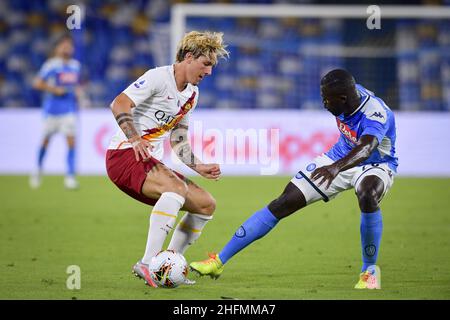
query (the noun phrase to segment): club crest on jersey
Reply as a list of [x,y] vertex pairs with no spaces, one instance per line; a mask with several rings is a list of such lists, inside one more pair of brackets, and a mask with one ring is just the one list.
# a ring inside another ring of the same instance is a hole
[[146,81],[145,79],[138,82],[136,82],[135,81],[134,86],[139,89],[140,88],[143,86]]
[[356,144],[358,140],[356,132],[352,130],[345,124],[338,119],[335,120],[337,120],[338,128],[342,134],[352,142]]

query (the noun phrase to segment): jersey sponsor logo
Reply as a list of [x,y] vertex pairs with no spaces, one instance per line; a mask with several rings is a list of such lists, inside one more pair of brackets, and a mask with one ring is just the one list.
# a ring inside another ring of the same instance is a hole
[[140,88],[143,86],[146,81],[145,79],[138,82],[136,82],[135,81],[134,86],[139,89]]
[[302,177],[301,172],[300,170],[295,176],[296,180],[297,178],[298,180],[303,179],[303,175]]
[[78,74],[75,72],[62,72],[58,74],[58,82],[61,84],[76,84],[78,80]]
[[347,125],[342,122],[337,118],[336,118],[338,126],[338,128],[343,135],[352,142],[356,144],[358,140],[356,132],[350,129]]
[[316,164],[314,163],[309,164],[306,168],[306,170],[310,172],[314,170],[316,168]]
[[167,113],[162,110],[157,110],[154,114],[155,118],[160,121],[165,123],[166,124],[167,124],[174,120],[175,118],[176,117],[169,114],[165,114]]

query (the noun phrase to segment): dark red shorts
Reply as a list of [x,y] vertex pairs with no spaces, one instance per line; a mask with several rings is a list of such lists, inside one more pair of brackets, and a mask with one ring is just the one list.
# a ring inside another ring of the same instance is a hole
[[[127,149],[107,150],[106,157],[106,169],[109,177],[117,187],[130,196],[139,201],[152,206],[156,203],[158,199],[151,199],[142,194],[142,187],[149,171],[157,164],[161,162],[152,157],[147,162],[140,161],[136,161],[134,151],[131,147]],[[184,176],[174,171],[173,171],[177,176],[184,180]]]

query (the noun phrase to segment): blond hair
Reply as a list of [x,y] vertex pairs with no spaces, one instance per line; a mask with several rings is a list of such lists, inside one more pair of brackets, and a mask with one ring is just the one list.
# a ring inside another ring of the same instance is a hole
[[181,62],[184,60],[186,53],[191,52],[195,59],[203,55],[207,57],[212,61],[214,65],[217,64],[219,58],[226,58],[229,56],[229,52],[225,48],[227,47],[223,42],[223,33],[219,32],[215,32],[205,31],[206,32],[191,31],[185,35],[178,45],[176,57],[176,62]]

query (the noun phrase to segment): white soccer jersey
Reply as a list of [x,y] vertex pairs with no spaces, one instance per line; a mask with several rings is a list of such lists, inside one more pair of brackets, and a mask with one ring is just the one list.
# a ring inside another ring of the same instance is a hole
[[[163,157],[163,142],[170,134],[170,132],[178,123],[188,125],[188,119],[189,113],[197,106],[199,92],[198,87],[190,84],[181,92],[178,91],[176,84],[173,65],[149,69],[147,72],[123,91],[134,103],[136,107],[132,109],[132,114],[135,127],[140,135],[151,142],[154,147],[152,152],[152,156],[159,160]],[[123,149],[132,147],[122,130],[120,128],[113,137],[108,149]]]

